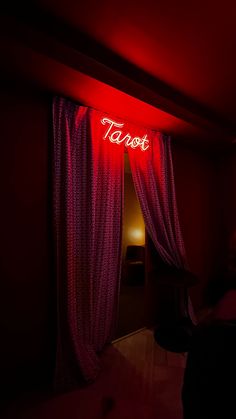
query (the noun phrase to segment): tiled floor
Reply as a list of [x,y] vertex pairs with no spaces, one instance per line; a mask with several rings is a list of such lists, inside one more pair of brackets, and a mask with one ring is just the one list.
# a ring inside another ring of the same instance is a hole
[[[13,407],[8,411],[7,418],[36,419],[99,419],[103,418],[112,419],[182,419],[181,398],[181,390],[185,360],[185,355],[166,352],[155,343],[151,330],[144,329],[137,333],[117,341],[107,348],[101,359],[102,366],[100,375],[96,381],[85,388],[74,391],[27,409]],[[106,415],[102,414],[104,405],[110,410]]]

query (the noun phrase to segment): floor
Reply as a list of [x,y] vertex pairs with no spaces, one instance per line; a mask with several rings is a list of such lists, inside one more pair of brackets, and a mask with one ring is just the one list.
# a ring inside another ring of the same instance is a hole
[[154,342],[152,330],[143,329],[138,332],[116,341],[104,351],[101,360],[101,372],[96,382],[84,388],[51,399],[26,408],[22,405],[9,408],[4,417],[8,419],[99,419],[105,418],[110,419],[182,419],[181,398],[181,389],[185,364],[185,355],[166,352]]
[[118,338],[126,335],[145,326],[146,325],[145,304],[145,293],[144,286],[134,286],[122,285],[120,290],[119,307],[119,312],[117,328],[116,333],[116,338]]

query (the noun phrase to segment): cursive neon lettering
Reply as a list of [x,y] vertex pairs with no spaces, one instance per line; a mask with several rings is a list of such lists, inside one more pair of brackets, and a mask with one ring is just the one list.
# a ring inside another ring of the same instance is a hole
[[101,121],[104,126],[106,123],[110,124],[110,126],[105,134],[103,138],[104,138],[105,140],[108,135],[110,131],[113,126],[118,127],[122,127],[125,125],[121,123],[117,123],[108,118],[103,118]]
[[107,129],[103,137],[104,140],[108,138],[112,143],[120,144],[123,142],[126,147],[130,147],[134,149],[140,147],[141,151],[146,151],[149,147],[149,141],[147,138],[147,134],[145,134],[142,138],[137,136],[132,137],[130,133],[128,133],[124,134],[122,130],[117,130],[117,129],[113,131],[114,128],[122,128],[124,127],[124,123],[119,123],[111,119],[107,118],[104,118],[100,120],[103,125],[108,125]]
[[109,137],[110,141],[116,143],[118,143],[122,141],[121,139],[120,141],[120,139],[122,132],[120,131],[114,131]]
[[[149,147],[149,140],[147,138],[147,134],[143,137],[142,146],[142,150],[144,151],[148,149]],[[146,143],[146,147],[145,145]]]
[[122,141],[124,141],[126,147],[130,146],[129,145],[129,141],[131,140],[131,135],[130,134],[127,134],[123,137]]

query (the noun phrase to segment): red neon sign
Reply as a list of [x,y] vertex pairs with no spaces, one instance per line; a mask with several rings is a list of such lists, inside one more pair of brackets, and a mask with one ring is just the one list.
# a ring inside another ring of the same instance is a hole
[[108,126],[106,131],[103,137],[104,141],[107,137],[113,143],[119,144],[123,143],[127,147],[136,148],[140,147],[141,151],[146,151],[149,147],[149,141],[147,138],[147,134],[145,134],[142,138],[137,136],[132,137],[129,133],[124,134],[122,130],[118,130],[115,128],[122,128],[124,127],[124,123],[120,123],[116,122],[115,121],[105,117],[101,119],[101,123],[104,125],[108,124]]

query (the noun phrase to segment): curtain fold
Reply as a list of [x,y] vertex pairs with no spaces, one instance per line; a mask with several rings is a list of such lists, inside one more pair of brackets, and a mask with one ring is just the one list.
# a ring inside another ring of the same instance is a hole
[[65,389],[77,384],[82,377],[88,382],[97,376],[99,369],[99,362],[97,354],[112,337],[115,327],[121,268],[121,247],[123,200],[123,149],[101,139],[102,135],[99,112],[85,107],[79,106],[65,99],[56,97],[53,103],[53,133],[54,139],[53,162],[55,252],[57,284],[58,330],[56,370],[56,389]]
[[[147,231],[156,249],[164,262],[177,268],[188,269],[188,263],[179,221],[175,190],[174,175],[171,148],[171,138],[160,133],[149,130],[148,134],[149,142],[149,148],[144,152],[137,150],[128,149],[131,170],[137,196],[139,200]],[[184,291],[185,296],[184,300],[186,304],[183,310],[185,315],[189,316],[195,325],[197,322],[191,300],[188,295],[188,290],[185,286]]]
[[175,266],[179,268],[187,268],[187,262],[183,239],[182,237],[178,215],[175,191],[173,168],[171,150],[171,142],[170,137],[165,136],[158,132],[150,131],[148,135],[149,139],[149,148],[144,152],[138,150],[134,153],[131,149],[128,150],[132,174],[136,191],[142,211],[147,231],[161,257],[167,264]]

